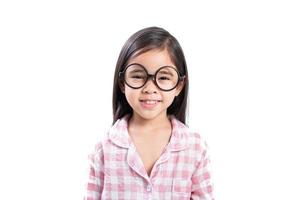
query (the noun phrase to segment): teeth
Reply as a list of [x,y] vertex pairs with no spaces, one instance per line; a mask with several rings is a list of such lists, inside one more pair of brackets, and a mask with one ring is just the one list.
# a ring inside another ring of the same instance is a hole
[[159,101],[153,100],[142,100],[143,103],[144,101],[144,103],[152,105],[157,103]]
[[157,101],[149,100],[145,100],[147,101],[143,101],[147,104],[155,104],[156,102]]

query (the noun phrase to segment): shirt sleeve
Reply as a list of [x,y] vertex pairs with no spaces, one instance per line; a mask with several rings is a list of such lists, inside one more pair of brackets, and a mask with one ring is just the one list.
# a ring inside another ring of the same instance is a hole
[[210,160],[207,151],[207,147],[206,142],[204,145],[204,149],[201,155],[202,155],[201,158],[197,163],[195,172],[193,173],[192,180],[192,186],[191,199],[194,200],[214,200],[213,191],[213,186],[211,178],[210,164]]
[[84,198],[84,200],[100,200],[103,188],[104,176],[104,165],[103,150],[100,144],[96,146],[96,151],[92,154],[89,155],[89,170],[88,179],[86,185],[86,190]]

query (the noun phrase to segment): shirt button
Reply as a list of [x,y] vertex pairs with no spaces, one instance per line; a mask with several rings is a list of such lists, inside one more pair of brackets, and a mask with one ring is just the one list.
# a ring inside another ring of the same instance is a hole
[[149,184],[147,187],[147,192],[151,192],[152,190],[152,186]]

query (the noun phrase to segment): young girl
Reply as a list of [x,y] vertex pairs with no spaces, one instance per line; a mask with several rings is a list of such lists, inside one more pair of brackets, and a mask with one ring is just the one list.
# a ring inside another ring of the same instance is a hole
[[212,185],[208,168],[209,160],[205,143],[198,133],[191,132],[185,124],[188,92],[188,73],[183,52],[177,40],[166,30],[156,27],[150,27],[141,30],[132,35],[122,48],[116,65],[113,89],[113,125],[102,142],[97,145],[94,153],[90,155],[90,171],[85,200],[116,199],[140,200],[147,199],[160,199],[164,200],[173,199],[194,199],[209,200],[213,199]]

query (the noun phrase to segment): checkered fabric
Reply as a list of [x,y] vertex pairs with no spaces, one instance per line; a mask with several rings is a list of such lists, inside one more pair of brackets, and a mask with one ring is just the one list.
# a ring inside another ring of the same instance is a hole
[[151,199],[168,200],[175,199],[182,200],[186,199],[213,200],[213,187],[210,174],[209,167],[210,162],[207,151],[207,146],[205,142],[198,133],[191,132],[187,127],[173,116],[169,116],[172,124],[172,133],[170,141],[159,158],[154,165],[150,176],[147,174],[142,161],[128,133],[128,116],[125,116],[113,125],[104,139],[96,145],[95,151],[89,157],[90,162],[89,177],[87,182],[85,200],[111,199],[115,200],[120,199],[136,200]]

